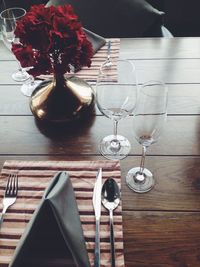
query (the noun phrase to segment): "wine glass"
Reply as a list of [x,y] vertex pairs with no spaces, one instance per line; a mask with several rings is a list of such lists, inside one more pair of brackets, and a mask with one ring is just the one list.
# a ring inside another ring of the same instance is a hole
[[24,83],[21,87],[21,91],[24,96],[30,97],[35,89],[42,81],[40,80],[35,80],[33,76],[31,75],[29,75],[29,77]]
[[134,64],[130,61],[126,60],[118,60],[116,66],[117,64],[117,76],[115,76],[115,71],[113,72],[114,63],[112,68],[108,68],[107,66],[101,66],[98,77],[96,87],[96,99],[97,105],[102,114],[111,119],[114,123],[114,134],[104,137],[101,141],[99,147],[101,154],[108,159],[116,160],[125,158],[128,154],[130,150],[131,146],[129,140],[123,136],[118,135],[118,121],[132,113],[135,107],[137,94],[137,88],[136,73]]
[[[11,45],[13,42],[17,43],[18,41],[16,37],[15,39],[15,35],[14,33],[16,28],[16,24],[17,20],[21,19],[26,13],[26,10],[22,8],[16,7],[12,7],[14,8],[10,8],[3,10],[0,14],[1,24],[3,40],[4,44],[11,50]],[[17,61],[19,66],[17,71],[14,73],[12,75],[13,80],[20,82],[27,80],[29,78],[29,74],[23,69],[18,61]]]
[[168,95],[167,87],[162,82],[158,81],[149,81],[141,86],[133,116],[134,120],[133,129],[135,137],[138,143],[142,145],[142,156],[141,160],[140,167],[135,167],[130,170],[129,171],[126,177],[126,181],[128,186],[134,191],[139,193],[143,193],[148,191],[152,189],[154,185],[155,181],[153,175],[150,170],[144,167],[145,157],[147,148],[153,143],[157,142],[163,129],[167,116],[167,93]]

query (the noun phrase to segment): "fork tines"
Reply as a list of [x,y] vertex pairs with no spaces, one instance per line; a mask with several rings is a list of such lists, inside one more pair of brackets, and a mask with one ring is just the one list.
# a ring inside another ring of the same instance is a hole
[[17,195],[18,189],[18,175],[16,174],[9,174],[9,175],[5,191],[5,196],[16,195]]

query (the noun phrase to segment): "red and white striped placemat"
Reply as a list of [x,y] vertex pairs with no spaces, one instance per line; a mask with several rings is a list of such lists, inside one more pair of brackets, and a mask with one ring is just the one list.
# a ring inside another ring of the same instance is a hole
[[[100,48],[97,52],[92,58],[92,63],[90,68],[87,67],[83,67],[80,71],[76,72],[76,76],[85,80],[86,81],[91,83],[96,82],[99,72],[100,66],[101,66],[103,62],[105,62],[107,58],[108,46],[108,41],[110,40],[111,42],[110,59],[113,63],[111,69],[115,78],[117,73],[117,68],[116,64],[117,60],[119,57],[120,43],[120,39],[106,39],[106,44]],[[42,79],[48,79],[54,77],[51,75],[42,75],[38,77]]]
[[[17,173],[19,178],[19,191],[17,200],[14,205],[9,208],[4,218],[4,221],[0,231],[0,267],[7,267],[10,262],[16,246],[28,222],[41,199],[45,189],[54,175],[59,171],[66,171],[69,173],[73,186],[77,202],[86,243],[86,245],[91,266],[94,266],[94,252],[95,230],[95,220],[92,202],[92,197],[94,185],[98,169],[102,166],[103,172],[103,180],[113,176],[120,186],[121,181],[120,162],[110,161],[6,161],[1,172],[0,183],[0,210],[2,210],[2,201],[7,180],[9,173]],[[101,267],[111,267],[111,262],[109,233],[109,219],[108,212],[102,206],[102,211],[100,231],[101,239]],[[122,213],[122,207],[120,204],[114,213],[114,224],[116,255],[116,267],[120,267],[124,266],[123,244]]]

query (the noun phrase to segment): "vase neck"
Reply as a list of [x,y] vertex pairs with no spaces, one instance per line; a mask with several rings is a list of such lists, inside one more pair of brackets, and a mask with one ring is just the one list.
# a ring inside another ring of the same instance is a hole
[[54,74],[54,79],[57,84],[59,83],[63,83],[65,80],[64,74]]
[[55,74],[54,77],[54,82],[56,90],[63,90],[63,89],[65,86],[65,79],[64,74]]

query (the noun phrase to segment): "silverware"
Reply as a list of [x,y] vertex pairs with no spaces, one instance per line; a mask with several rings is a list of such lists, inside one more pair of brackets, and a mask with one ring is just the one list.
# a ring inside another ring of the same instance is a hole
[[106,67],[110,68],[113,64],[110,58],[111,56],[111,42],[109,39],[108,44],[107,53],[107,57],[106,61],[102,64],[102,67]]
[[111,252],[111,257],[112,267],[115,267],[115,241],[114,236],[113,217],[113,210],[116,209],[120,202],[120,191],[118,185],[114,179],[112,178],[108,178],[104,183],[102,189],[102,203],[107,210],[109,211],[110,223],[110,234]]
[[96,226],[95,237],[95,254],[94,267],[100,267],[100,225],[101,207],[101,197],[102,179],[102,169],[100,168],[97,174],[95,183],[94,187],[93,196],[93,205],[95,213]]
[[5,192],[3,200],[3,208],[2,213],[0,217],[0,227],[3,222],[3,219],[6,212],[8,208],[9,207],[15,203],[17,197],[18,189],[18,178],[17,174],[10,174],[8,178],[7,184],[5,190]]

